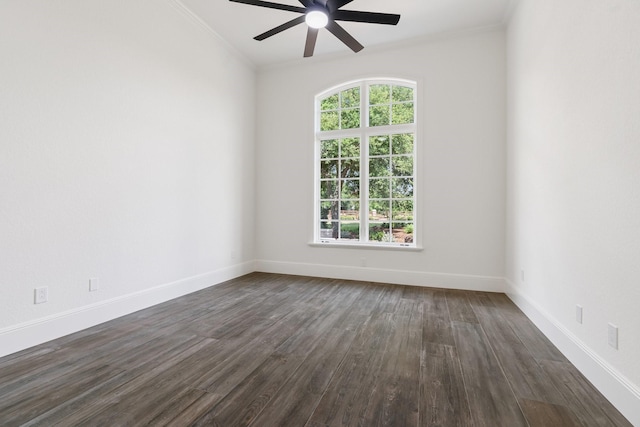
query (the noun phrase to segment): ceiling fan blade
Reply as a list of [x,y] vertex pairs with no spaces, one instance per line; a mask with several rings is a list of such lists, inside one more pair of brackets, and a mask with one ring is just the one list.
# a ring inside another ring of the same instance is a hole
[[257,6],[275,9],[294,12],[305,13],[307,9],[300,7],[287,5],[258,0],[230,0],[228,1]]
[[354,0],[329,0],[330,8],[333,12],[334,11],[352,2]]
[[344,29],[340,25],[335,22],[330,20],[326,27],[327,29],[346,45],[350,48],[355,52],[361,51],[364,47]]
[[253,38],[256,40],[261,41],[267,38],[277,34],[285,30],[302,23],[305,21],[305,16],[303,15],[299,17],[285,23]]
[[337,10],[332,14],[332,18],[336,20],[357,22],[392,25],[397,25],[400,19],[400,15],[394,14],[381,13],[345,10]]
[[298,1],[306,7],[310,7],[314,5],[313,0],[300,0]]
[[315,47],[319,30],[311,27],[308,28],[306,43],[305,45],[304,58],[313,56],[313,54]]

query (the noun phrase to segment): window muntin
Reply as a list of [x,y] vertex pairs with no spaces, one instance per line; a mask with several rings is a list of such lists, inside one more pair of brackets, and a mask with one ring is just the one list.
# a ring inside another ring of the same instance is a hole
[[373,127],[377,126],[396,125],[414,123],[415,118],[414,97],[414,89],[410,87],[394,84],[374,84],[369,87],[369,126]]
[[320,239],[359,240],[360,184],[360,137],[328,139],[320,140]]
[[369,216],[369,242],[378,242],[413,243],[414,199],[414,133],[404,133],[402,134],[389,134],[370,136],[369,141],[369,192],[368,196]]
[[360,87],[353,87],[332,95],[323,99],[320,104],[321,111],[320,114],[320,131],[330,131],[334,130],[359,128],[361,119],[360,114]]
[[394,80],[390,81],[363,81],[338,88],[320,95],[316,98],[317,112],[316,142],[317,146],[317,182],[315,241],[320,242],[330,242],[393,246],[415,246],[415,156],[416,146],[415,83]]

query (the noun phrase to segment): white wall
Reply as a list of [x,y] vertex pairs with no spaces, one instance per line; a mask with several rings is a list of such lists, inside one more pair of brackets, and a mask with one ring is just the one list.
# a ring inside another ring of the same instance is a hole
[[[44,0],[2,0],[0,10],[0,355],[252,270],[254,255],[254,175],[253,168],[255,71],[173,1],[81,0],[60,2]],[[38,305],[33,304],[34,287],[49,286],[49,303]],[[89,277],[99,277],[100,291],[89,294]]]
[[[622,409],[632,422],[640,426],[640,338],[640,186],[640,3],[634,0],[522,0],[510,23],[508,31],[508,186],[507,253],[506,274],[512,286],[511,295],[534,317],[538,317],[542,327],[603,392]],[[619,350],[607,346],[607,322],[619,326]],[[576,303],[584,306],[584,324],[578,324],[574,317]]]
[[[504,262],[505,126],[505,43],[503,30],[495,29],[433,39],[385,50],[365,50],[356,55],[349,52],[330,60],[317,61],[313,59],[261,71],[258,80],[257,200],[257,247],[258,269],[268,271],[474,289],[502,290]],[[419,87],[419,123],[418,168],[419,200],[422,252],[312,247],[308,245],[313,236],[314,96],[335,85],[362,77],[397,77],[417,80]],[[368,267],[361,268],[361,258],[365,258]]]

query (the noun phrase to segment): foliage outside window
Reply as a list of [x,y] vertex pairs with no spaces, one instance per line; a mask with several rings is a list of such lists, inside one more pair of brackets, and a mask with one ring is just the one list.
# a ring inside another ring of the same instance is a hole
[[317,173],[316,224],[316,241],[395,246],[415,246],[415,150],[416,144],[415,83],[395,81],[364,81],[341,87],[320,95],[316,99],[317,119],[316,134],[317,154],[316,169]]

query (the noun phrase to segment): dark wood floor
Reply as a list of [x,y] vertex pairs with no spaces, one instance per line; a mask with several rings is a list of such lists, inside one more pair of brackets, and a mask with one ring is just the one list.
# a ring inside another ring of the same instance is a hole
[[0,359],[0,425],[85,426],[163,425],[230,426],[467,426],[513,427],[522,426],[626,426],[630,425],[504,295],[262,274],[253,274]]

